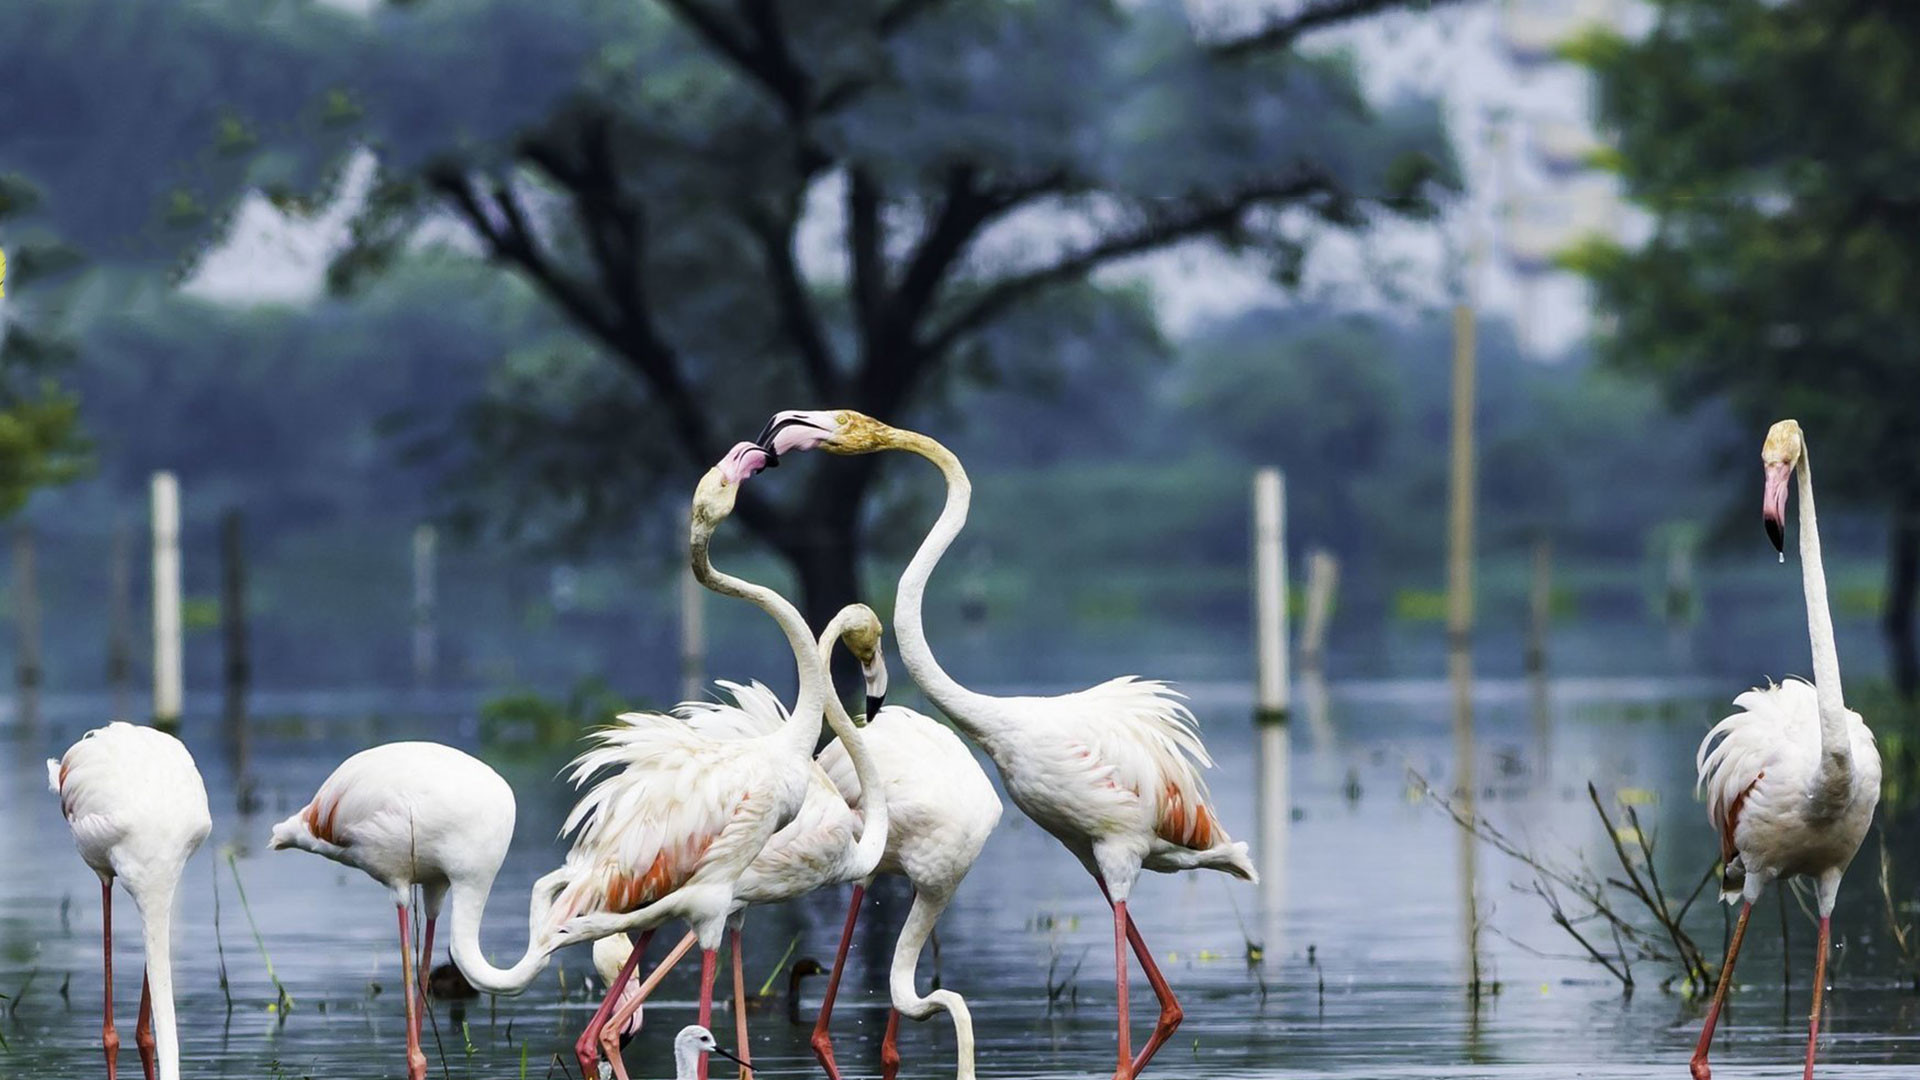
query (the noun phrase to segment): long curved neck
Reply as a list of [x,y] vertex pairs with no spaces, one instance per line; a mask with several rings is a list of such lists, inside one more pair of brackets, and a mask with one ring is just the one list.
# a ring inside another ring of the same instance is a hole
[[1798,465],[1799,545],[1812,658],[1813,675],[1820,720],[1822,759],[1816,782],[1823,789],[1845,784],[1851,778],[1851,746],[1817,524],[1810,459],[1804,444]]
[[179,1050],[171,960],[171,910],[174,888],[170,887],[139,900],[143,924],[143,939],[147,981],[150,998],[158,1080],[179,1080]]
[[[467,981],[480,991],[493,994],[516,995],[524,991],[547,964],[551,951],[536,947],[532,939],[520,960],[511,969],[500,969],[489,963],[480,947],[479,932],[492,882],[490,877],[487,881],[456,880],[451,887],[453,925],[450,940],[450,951],[454,962]],[[534,893],[537,900],[539,889],[537,885]]]
[[937,441],[915,432],[895,428],[887,445],[914,453],[933,463],[944,476],[949,490],[941,513],[903,573],[898,586],[894,624],[904,665],[928,698],[976,740],[987,734],[979,728],[986,722],[980,707],[991,700],[986,696],[965,688],[945,672],[932,653],[923,626],[923,606],[927,584],[932,572],[966,523],[971,495],[970,481],[956,456]]
[[708,554],[712,530],[696,522],[691,535],[691,565],[697,579],[711,591],[752,602],[772,617],[785,635],[795,657],[799,688],[797,700],[781,736],[810,761],[819,738],[826,699],[832,697],[829,678],[803,616],[789,601],[771,588],[737,578],[713,568]]
[[[890,818],[884,783],[871,756],[864,733],[854,724],[837,694],[828,694],[826,704],[826,721],[845,745],[861,787],[862,828],[854,854],[854,873],[860,879],[874,873],[884,855],[888,836]],[[853,610],[845,609],[831,621],[817,642],[817,658],[825,666],[835,643],[852,622]]]

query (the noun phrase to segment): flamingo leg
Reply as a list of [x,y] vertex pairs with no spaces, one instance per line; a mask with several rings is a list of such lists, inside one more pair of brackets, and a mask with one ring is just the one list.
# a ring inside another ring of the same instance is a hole
[[[717,964],[717,954],[715,949],[702,949],[702,965],[701,988],[698,1015],[698,1024],[711,1030],[712,996]],[[698,1058],[697,1080],[709,1080],[709,1068],[708,1055],[703,1051]]]
[[1808,1042],[1805,1064],[1804,1080],[1812,1080],[1815,1061],[1817,1043],[1820,1027],[1826,968],[1830,946],[1830,916],[1822,916],[1819,922],[1818,947]]
[[418,998],[420,988],[413,967],[413,944],[407,903],[396,904],[398,915],[398,924],[402,956],[408,1042],[408,1080],[427,1080],[427,1061],[420,1044],[420,1005]]
[[644,931],[634,946],[626,963],[608,987],[604,998],[575,1045],[576,1057],[580,1064],[582,1078],[596,1075],[595,1065],[600,1059],[598,1040],[609,1017],[619,1000],[621,990],[634,974],[654,934],[653,928]]
[[1114,1080],[1132,1080],[1132,1057],[1130,1048],[1128,978],[1128,917],[1125,900],[1113,904],[1114,915],[1116,968],[1116,987],[1118,1022],[1118,1062]]
[[112,926],[112,905],[111,882],[103,878],[102,885],[103,920],[104,1014],[102,1033],[102,1042],[105,1053],[108,1080],[117,1080],[117,1057],[120,1047],[120,1040],[114,1025],[113,1007]]
[[136,1024],[136,1044],[142,1065],[145,1080],[156,1080],[156,1044],[152,1029],[151,992],[148,977],[143,973],[141,1001]]
[[742,1063],[739,1070],[739,1080],[753,1080],[748,1045],[747,1014],[742,945],[742,930],[737,926],[732,929],[732,968],[734,995],[733,1010],[735,1014],[736,1044]]
[[623,999],[607,1020],[599,1035],[602,1047],[606,1052],[616,1080],[630,1080],[625,1071],[618,1041],[619,1034],[666,975],[692,947],[696,940],[695,934],[689,931],[642,983],[631,997]]
[[894,1080],[899,1069],[900,1059],[897,1043],[901,1014],[898,1009],[890,1008],[888,1021],[881,1049],[882,1080]]
[[831,1014],[854,930],[861,910],[865,890],[863,886],[855,884],[851,901],[833,966],[829,978],[821,1011],[811,1037],[811,1045],[819,1062],[831,1080],[841,1080],[834,1058],[829,1030]]
[[1728,991],[1738,952],[1741,946],[1753,905],[1749,901],[1743,905],[1732,936],[1714,997],[1705,1020],[1701,1036],[1689,1066],[1693,1080],[1710,1080],[1708,1054],[1714,1030]]
[[1183,1020],[1183,1012],[1169,985],[1158,968],[1135,922],[1128,915],[1126,919],[1128,940],[1140,962],[1161,1009],[1153,1033],[1132,1064],[1132,1075],[1138,1076],[1161,1046],[1168,1040]]

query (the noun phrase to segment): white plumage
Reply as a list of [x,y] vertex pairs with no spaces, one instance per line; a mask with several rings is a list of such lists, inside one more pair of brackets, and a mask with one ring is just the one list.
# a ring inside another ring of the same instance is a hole
[[204,784],[190,753],[178,739],[152,728],[117,722],[85,733],[60,759],[47,761],[50,790],[57,794],[80,855],[101,879],[106,979],[103,1040],[111,1071],[120,1044],[113,1020],[111,914],[113,881],[118,880],[135,901],[142,918],[152,1042],[138,1047],[144,1064],[162,1080],[179,1080],[179,1049],[174,1007],[170,936],[172,903],[186,862],[210,834],[211,818]]

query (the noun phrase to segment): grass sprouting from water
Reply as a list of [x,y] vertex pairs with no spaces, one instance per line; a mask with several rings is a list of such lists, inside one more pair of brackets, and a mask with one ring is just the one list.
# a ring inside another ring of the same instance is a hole
[[236,854],[230,848],[225,855],[236,887],[236,891],[251,932],[264,962],[267,973],[277,992],[276,1007],[282,1019],[292,1010],[294,1001],[275,972],[268,948],[253,916],[243,883],[238,872]]

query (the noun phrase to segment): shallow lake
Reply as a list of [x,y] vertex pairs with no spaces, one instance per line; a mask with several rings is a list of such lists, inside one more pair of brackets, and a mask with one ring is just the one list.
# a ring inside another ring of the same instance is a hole
[[[1210,874],[1148,878],[1136,894],[1134,912],[1186,1010],[1186,1021],[1148,1075],[1220,1077],[1682,1077],[1700,1019],[1697,1001],[1660,985],[1673,969],[1640,959],[1631,996],[1554,923],[1525,866],[1483,846],[1464,848],[1460,829],[1421,793],[1409,770],[1448,790],[1459,777],[1451,693],[1443,682],[1389,681],[1310,687],[1284,735],[1265,738],[1249,721],[1249,690],[1238,684],[1188,684],[1219,766],[1210,777],[1228,828],[1274,860],[1262,889]],[[553,778],[573,748],[481,739],[468,701],[401,694],[258,699],[246,766],[257,785],[258,809],[235,808],[235,757],[214,717],[190,716],[185,733],[214,795],[215,833],[189,867],[179,900],[176,950],[185,1077],[378,1077],[404,1074],[404,1036],[392,908],[371,880],[302,852],[266,852],[265,836],[348,753],[384,740],[424,736],[465,746],[498,767],[519,793],[516,848],[495,889],[483,938],[497,961],[517,957],[524,943],[526,889],[561,856],[555,833],[571,793]],[[1632,803],[1652,833],[1667,891],[1684,896],[1712,860],[1710,832],[1691,791],[1694,745],[1742,684],[1735,680],[1481,681],[1473,691],[1472,789],[1479,812],[1538,853],[1616,873],[1609,839],[1586,795],[1591,780],[1614,811]],[[942,985],[965,994],[974,1010],[982,1077],[1110,1076],[1114,1043],[1111,920],[1095,886],[1058,845],[1011,809],[940,928]],[[0,1077],[99,1076],[99,888],[73,850],[41,764],[105,713],[102,702],[51,701],[38,731],[0,730]],[[1850,874],[1841,902],[1823,1074],[1905,1074],[1920,1057],[1920,1001],[1889,938],[1874,838]],[[427,1047],[434,1077],[555,1077],[596,991],[585,949],[568,949],[522,998],[435,1005]],[[1788,908],[1789,963],[1783,972],[1780,918],[1771,899],[1758,907],[1726,1035],[1716,1049],[1718,1076],[1797,1076],[1811,981],[1812,929],[1796,903]],[[885,1015],[885,959],[908,896],[882,888],[869,906],[836,1014],[837,1056],[848,1076],[874,1076]],[[840,889],[782,909],[756,911],[747,923],[749,984],[758,988],[788,953],[831,960],[847,894]],[[667,1041],[693,1014],[695,964],[668,981],[626,1057],[636,1078],[671,1075]],[[765,1077],[817,1075],[802,1027],[778,1007],[752,1015],[752,1057]],[[140,1075],[130,1033],[139,993],[137,920],[123,895],[116,939],[123,1075]],[[952,1076],[951,1027],[941,1018],[902,1030],[903,1077]],[[1703,895],[1685,922],[1717,963],[1724,915]],[[1920,875],[1912,844],[1895,852],[1895,896],[1905,903]],[[1476,898],[1480,997],[1468,993],[1468,889]],[[1135,1044],[1152,1022],[1151,994],[1135,975]],[[262,948],[294,1003],[278,1010]],[[1289,811],[1260,822],[1263,791]],[[802,992],[809,1023],[822,987],[815,979]],[[714,1023],[731,1046],[731,1016],[721,1008]]]

